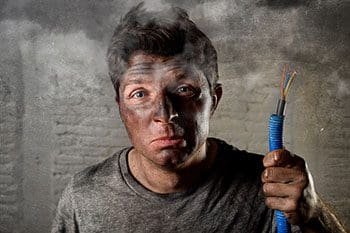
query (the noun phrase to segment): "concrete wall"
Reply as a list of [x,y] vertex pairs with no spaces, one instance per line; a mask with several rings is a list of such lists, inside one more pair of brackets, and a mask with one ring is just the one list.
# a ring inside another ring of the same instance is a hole
[[[81,1],[58,1],[52,0],[42,1],[6,0],[0,2],[0,128],[0,232],[48,232],[59,196],[69,177],[77,171],[110,155],[115,151],[129,143],[113,100],[114,94],[108,78],[105,57],[107,45],[115,24],[124,12],[139,1]],[[212,40],[219,53],[220,79],[224,86],[224,96],[212,122],[211,135],[222,138],[243,149],[264,154],[267,149],[267,123],[269,114],[274,110],[278,93],[278,84],[283,64],[291,64],[298,70],[299,75],[290,94],[285,129],[285,144],[287,148],[304,157],[308,162],[315,179],[318,192],[325,201],[333,205],[335,210],[348,227],[350,226],[350,171],[349,146],[350,136],[349,23],[349,1],[325,0],[292,0],[198,1],[155,0],[146,2],[147,7],[160,9],[170,4],[180,6],[188,10],[191,17]]]

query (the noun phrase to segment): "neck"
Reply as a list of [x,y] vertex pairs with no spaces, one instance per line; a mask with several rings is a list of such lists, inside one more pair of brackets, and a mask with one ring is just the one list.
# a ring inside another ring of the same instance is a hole
[[211,168],[216,156],[216,143],[204,143],[201,148],[179,167],[174,169],[164,168],[155,164],[134,150],[129,151],[128,161],[131,173],[142,185],[153,192],[162,194],[179,192],[187,190],[198,182],[209,170]]

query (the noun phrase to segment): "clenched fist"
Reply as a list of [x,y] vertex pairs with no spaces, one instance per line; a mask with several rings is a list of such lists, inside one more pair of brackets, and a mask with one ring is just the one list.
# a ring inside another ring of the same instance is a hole
[[301,157],[291,154],[289,151],[282,149],[270,152],[264,157],[263,162],[265,169],[262,174],[263,189],[266,199],[265,201],[267,206],[272,209],[276,209],[282,211],[287,219],[291,224],[298,225],[305,223],[311,218],[316,208],[317,200],[317,195],[314,189],[312,178],[307,169],[305,161]]

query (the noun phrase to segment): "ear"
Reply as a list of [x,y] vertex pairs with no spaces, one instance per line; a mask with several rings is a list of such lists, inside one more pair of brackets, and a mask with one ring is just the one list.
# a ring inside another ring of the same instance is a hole
[[215,111],[222,96],[223,91],[222,89],[222,85],[220,84],[215,84],[214,91],[212,92],[214,92],[212,96],[212,100],[211,115],[213,115]]

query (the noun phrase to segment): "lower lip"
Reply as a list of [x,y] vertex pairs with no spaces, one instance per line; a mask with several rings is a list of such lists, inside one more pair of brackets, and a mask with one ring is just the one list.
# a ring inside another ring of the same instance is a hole
[[181,148],[183,144],[184,146],[184,139],[158,139],[160,140],[156,140],[151,143],[152,145],[153,146],[158,148],[175,147],[181,146]]

